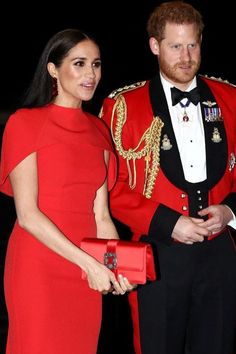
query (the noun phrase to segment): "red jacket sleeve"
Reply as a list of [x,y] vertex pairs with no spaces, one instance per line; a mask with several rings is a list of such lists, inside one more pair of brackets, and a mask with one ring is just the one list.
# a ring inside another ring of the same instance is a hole
[[[154,202],[135,190],[130,188],[129,183],[129,179],[127,170],[126,161],[122,158],[118,158],[118,177],[115,185],[110,193],[110,204],[112,215],[118,220],[127,225],[131,228],[134,233],[143,234],[148,234],[149,227],[153,216],[155,212],[158,205],[156,202]],[[110,126],[113,106],[115,102],[113,99],[108,98],[104,100],[103,106],[101,112],[101,116],[104,121]]]

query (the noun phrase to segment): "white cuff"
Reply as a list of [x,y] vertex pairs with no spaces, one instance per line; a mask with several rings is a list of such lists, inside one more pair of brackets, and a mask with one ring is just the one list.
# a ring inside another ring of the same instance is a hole
[[227,226],[228,225],[230,226],[236,230],[236,219],[235,215],[229,206],[228,206],[224,204],[224,206],[225,206],[230,210],[232,214],[232,219],[228,222]]

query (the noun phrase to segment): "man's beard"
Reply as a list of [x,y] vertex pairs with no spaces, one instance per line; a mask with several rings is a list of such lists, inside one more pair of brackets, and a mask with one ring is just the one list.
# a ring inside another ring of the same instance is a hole
[[[173,66],[171,66],[159,57],[159,67],[162,73],[169,81],[174,82],[181,84],[185,84],[189,82],[193,79],[197,72],[200,66],[200,58],[198,62],[195,61],[183,62],[178,63]],[[185,73],[180,71],[179,67],[181,67],[182,66],[190,66],[192,70]]]

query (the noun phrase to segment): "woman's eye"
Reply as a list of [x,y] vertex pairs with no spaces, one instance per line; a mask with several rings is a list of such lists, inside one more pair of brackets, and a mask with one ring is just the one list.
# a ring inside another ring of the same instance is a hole
[[84,66],[85,62],[84,64],[84,61],[79,61],[75,62],[76,67],[77,66],[82,66],[80,67]]
[[101,61],[96,61],[98,62],[93,63],[93,67],[97,68],[101,67]]

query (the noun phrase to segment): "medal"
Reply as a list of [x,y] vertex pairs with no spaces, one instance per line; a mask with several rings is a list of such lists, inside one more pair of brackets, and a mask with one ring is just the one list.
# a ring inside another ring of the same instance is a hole
[[236,158],[234,153],[232,153],[230,154],[229,163],[229,169],[230,173],[234,168],[236,163]]
[[181,108],[185,108],[184,109],[183,117],[182,118],[183,122],[188,122],[189,120],[189,118],[187,114],[186,109],[189,105],[191,101],[188,99],[186,103],[184,104],[180,101]]
[[215,143],[219,143],[222,139],[219,132],[218,128],[214,127],[213,133],[212,134],[212,138],[211,140]]
[[[204,107],[204,117],[206,122],[216,122],[223,121],[223,119],[220,108],[218,107],[216,102],[209,101],[205,101],[201,103],[205,106],[207,107]],[[215,106],[217,107],[214,107]]]
[[167,134],[164,134],[162,141],[161,149],[165,150],[169,150],[173,147],[172,146],[168,137]]

